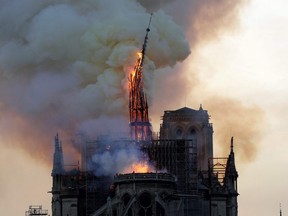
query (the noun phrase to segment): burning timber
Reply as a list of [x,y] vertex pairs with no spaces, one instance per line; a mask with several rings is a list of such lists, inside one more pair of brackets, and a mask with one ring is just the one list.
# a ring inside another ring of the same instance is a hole
[[148,112],[148,104],[146,95],[143,89],[143,64],[146,50],[148,39],[148,34],[150,30],[150,26],[152,15],[151,15],[148,27],[146,30],[146,33],[141,53],[138,53],[138,59],[133,71],[129,74],[129,103],[130,125],[130,134],[131,140],[135,140],[136,142],[140,142],[142,143],[151,141],[152,130],[151,132],[151,125],[149,121]]

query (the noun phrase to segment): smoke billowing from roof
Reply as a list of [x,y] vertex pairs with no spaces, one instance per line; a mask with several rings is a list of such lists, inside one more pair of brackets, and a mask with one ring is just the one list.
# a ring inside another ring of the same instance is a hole
[[[149,104],[154,94],[152,79],[156,76],[158,92],[155,96],[157,109],[153,108],[155,115],[159,116],[172,103],[184,98],[183,88],[192,90],[201,84],[197,76],[197,71],[189,71],[190,80],[194,77],[193,83],[187,80],[187,76],[184,72],[186,68],[178,65],[173,72],[164,67],[170,67],[183,60],[189,55],[190,51],[184,32],[189,40],[190,45],[194,50],[200,44],[208,39],[215,38],[228,28],[234,27],[237,22],[238,10],[245,0],[228,1],[198,0],[165,1],[161,0],[139,0],[140,4],[135,0],[88,0],[76,1],[45,0],[41,1],[23,0],[4,1],[0,3],[0,119],[1,142],[10,145],[18,145],[29,151],[47,159],[51,158],[52,154],[46,154],[47,146],[52,150],[52,139],[58,130],[64,137],[64,147],[75,131],[85,131],[88,135],[99,134],[106,130],[111,132],[128,127],[127,88],[127,74],[134,65],[137,57],[135,53],[141,48],[145,34],[145,29],[149,20],[150,12],[154,12],[149,38],[145,68],[145,86],[148,90]],[[249,136],[245,136],[245,141],[253,140],[253,131],[257,132],[258,128],[256,124]],[[215,117],[221,115],[221,109],[210,110]],[[244,111],[250,110],[233,100],[238,105],[238,109]],[[168,94],[173,88],[174,94]],[[229,123],[236,124],[228,119]],[[236,123],[240,127],[244,125]],[[214,121],[215,125],[219,123]]]
[[[124,125],[129,125],[125,117],[128,113],[127,104],[127,76],[136,61],[136,52],[140,50],[143,42],[150,15],[137,1],[120,0],[116,1],[108,0],[86,1],[49,1],[13,0],[11,1],[2,1],[0,7],[1,20],[0,51],[0,75],[1,128],[6,132],[7,136],[3,132],[2,139],[6,142],[17,143],[30,151],[37,145],[37,151],[44,146],[43,137],[52,137],[59,130],[68,136],[76,130],[85,130],[97,133],[97,128],[100,124],[102,132],[107,125],[101,122],[109,122],[109,118],[117,117],[118,123],[106,130],[125,130]],[[161,11],[157,11],[153,16],[145,66],[145,82],[148,89],[155,69],[167,66],[174,66],[176,62],[184,60],[190,52],[188,44],[180,27],[173,22],[172,18]],[[37,137],[37,141],[27,144],[25,140]],[[8,135],[14,133],[13,137]],[[46,144],[51,146],[51,142]]]

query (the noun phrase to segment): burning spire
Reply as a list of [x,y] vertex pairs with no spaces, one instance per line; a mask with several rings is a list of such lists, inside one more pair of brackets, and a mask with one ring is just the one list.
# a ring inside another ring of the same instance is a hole
[[130,135],[131,139],[137,142],[150,142],[152,133],[151,130],[151,125],[149,121],[148,108],[147,97],[144,92],[143,85],[143,65],[148,39],[148,34],[150,30],[150,26],[152,17],[152,13],[151,15],[148,27],[146,30],[146,33],[143,45],[142,50],[138,55],[137,61],[133,71],[130,74],[128,79],[129,81],[129,103],[130,125]]

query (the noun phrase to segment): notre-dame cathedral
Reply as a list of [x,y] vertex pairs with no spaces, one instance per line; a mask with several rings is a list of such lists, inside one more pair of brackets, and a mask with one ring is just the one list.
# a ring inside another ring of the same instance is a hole
[[[106,176],[96,176],[88,170],[75,169],[68,171],[64,171],[62,147],[57,135],[55,139],[55,149],[52,175],[53,179],[52,196],[52,216],[81,216],[92,215],[96,216],[105,215],[163,215],[172,216],[176,215],[183,216],[193,215],[198,216],[237,216],[238,205],[237,200],[238,193],[237,188],[237,181],[238,175],[235,165],[233,146],[233,137],[231,141],[231,149],[228,158],[213,158],[213,128],[206,110],[200,109],[196,110],[185,107],[174,111],[165,111],[158,139],[152,139],[150,143],[143,145],[142,150],[149,156],[149,160],[154,162],[157,170],[165,170],[165,172],[131,173],[115,174],[113,178]],[[84,160],[89,160],[94,151],[97,151],[97,145],[99,141],[89,142],[89,152]]]
[[[159,135],[153,135],[148,115],[148,105],[146,96],[143,90],[142,70],[149,31],[148,27],[141,54],[129,78],[129,93],[130,137],[109,140],[109,146],[102,148],[106,138],[100,137],[96,140],[86,140],[81,151],[82,157],[81,168],[64,170],[62,146],[59,136],[55,136],[55,148],[52,175],[53,181],[52,192],[52,216],[177,216],[238,216],[238,198],[237,181],[238,175],[235,165],[233,146],[233,138],[231,138],[230,154],[226,157],[213,157],[213,127],[209,120],[208,112],[201,107],[197,110],[185,107],[175,110],[164,111],[162,122]],[[93,155],[115,150],[119,144],[123,147],[128,149],[137,146],[143,154],[143,159],[154,165],[154,171],[114,173],[112,176],[103,174],[98,175],[93,171],[93,167],[98,165],[93,163]]]

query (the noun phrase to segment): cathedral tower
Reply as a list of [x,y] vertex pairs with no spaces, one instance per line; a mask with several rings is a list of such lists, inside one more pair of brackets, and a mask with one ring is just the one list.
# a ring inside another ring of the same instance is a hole
[[213,129],[212,125],[209,121],[209,116],[207,111],[200,106],[199,110],[195,110],[190,108],[184,107],[180,109],[173,111],[164,111],[163,121],[160,127],[160,140],[192,140],[193,144],[197,149],[197,162],[198,170],[208,170],[208,159],[213,157]]

